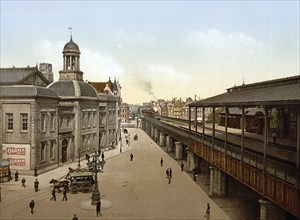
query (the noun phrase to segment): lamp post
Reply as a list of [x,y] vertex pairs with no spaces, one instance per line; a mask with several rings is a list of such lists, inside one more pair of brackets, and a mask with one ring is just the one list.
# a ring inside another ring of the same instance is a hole
[[78,169],[80,169],[81,165],[80,164],[80,160],[81,152],[80,148],[78,148]]
[[104,159],[100,160],[100,155],[95,153],[96,154],[92,155],[92,160],[87,162],[87,167],[88,165],[89,170],[95,173],[95,181],[93,190],[92,195],[92,199],[91,203],[92,205],[96,205],[97,202],[100,201],[100,193],[98,185],[97,174],[99,172],[103,171],[104,164],[107,162]]

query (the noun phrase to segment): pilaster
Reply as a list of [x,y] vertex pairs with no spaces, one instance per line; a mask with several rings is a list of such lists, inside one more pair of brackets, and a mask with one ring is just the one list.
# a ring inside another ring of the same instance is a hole
[[182,159],[183,155],[183,152],[181,151],[183,151],[181,142],[175,142],[175,159]]
[[228,194],[228,189],[227,174],[223,172],[219,169],[213,166],[210,166],[210,183],[209,196],[226,197]]

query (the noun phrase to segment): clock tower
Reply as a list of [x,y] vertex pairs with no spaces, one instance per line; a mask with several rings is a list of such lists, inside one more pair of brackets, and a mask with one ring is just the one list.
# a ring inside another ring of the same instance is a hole
[[62,54],[63,52],[63,70],[59,71],[59,80],[72,80],[83,81],[83,73],[80,69],[80,51],[78,45],[74,43],[71,35],[70,40],[67,44],[65,44]]

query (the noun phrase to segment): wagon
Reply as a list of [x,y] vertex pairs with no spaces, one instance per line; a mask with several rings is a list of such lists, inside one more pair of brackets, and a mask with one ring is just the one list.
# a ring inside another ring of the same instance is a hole
[[88,171],[82,171],[81,170],[77,171],[69,172],[66,178],[70,181],[70,192],[72,193],[76,193],[80,192],[87,193],[92,191],[93,190],[94,180],[94,175],[92,172]]

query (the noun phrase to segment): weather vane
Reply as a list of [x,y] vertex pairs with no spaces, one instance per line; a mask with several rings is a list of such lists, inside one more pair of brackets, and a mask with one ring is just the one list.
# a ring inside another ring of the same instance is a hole
[[67,28],[70,30],[70,37],[72,40],[72,27]]

